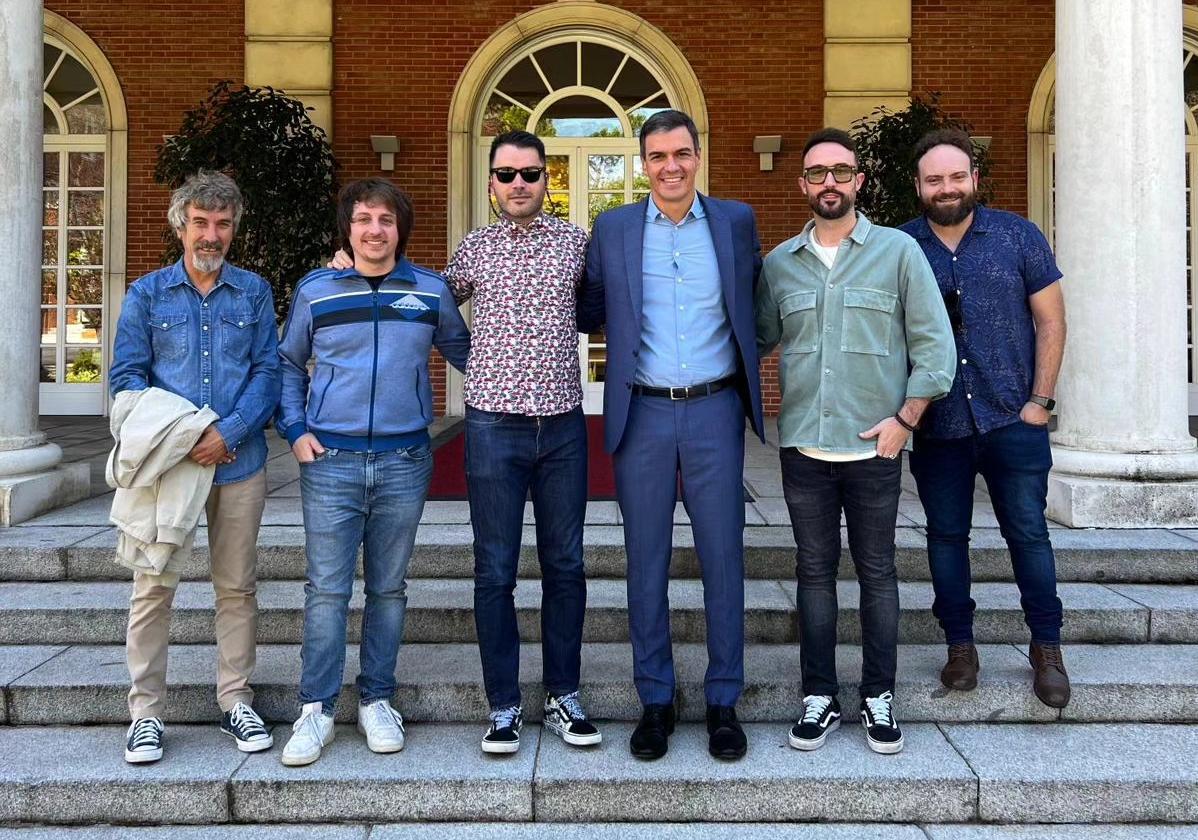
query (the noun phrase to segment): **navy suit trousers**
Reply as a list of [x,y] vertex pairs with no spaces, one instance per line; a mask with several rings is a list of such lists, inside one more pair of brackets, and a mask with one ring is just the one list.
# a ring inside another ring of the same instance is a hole
[[613,457],[617,495],[622,512],[628,561],[627,580],[630,631],[634,660],[634,681],[642,704],[667,704],[674,701],[675,681],[670,631],[668,589],[674,509],[680,475],[684,505],[690,518],[703,581],[708,661],[704,688],[708,705],[735,705],[743,687],[744,607],[743,533],[745,524],[743,482],[745,412],[736,389],[727,388],[709,396],[685,400],[632,395],[626,430]]

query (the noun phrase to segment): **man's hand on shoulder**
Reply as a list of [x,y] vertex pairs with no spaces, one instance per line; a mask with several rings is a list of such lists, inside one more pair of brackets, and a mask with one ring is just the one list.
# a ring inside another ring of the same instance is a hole
[[326,267],[338,270],[342,270],[353,267],[354,263],[352,257],[343,249],[339,249],[333,256]]
[[291,448],[294,455],[299,463],[311,463],[326,450],[313,433],[308,432],[296,439]]
[[196,444],[189,453],[190,459],[203,466],[210,466],[231,463],[236,460],[236,455],[228,451],[224,440],[214,424],[207,427]]

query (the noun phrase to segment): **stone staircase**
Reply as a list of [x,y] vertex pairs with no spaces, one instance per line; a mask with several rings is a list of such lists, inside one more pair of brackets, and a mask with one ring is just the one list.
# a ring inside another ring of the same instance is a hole
[[[704,654],[701,591],[688,528],[678,528],[671,592],[682,724],[665,759],[649,765],[631,760],[624,745],[640,708],[631,684],[620,528],[596,525],[587,530],[588,610],[583,656],[586,696],[593,715],[604,720],[605,744],[596,751],[574,751],[530,725],[520,754],[508,759],[485,757],[476,748],[485,709],[471,610],[469,526],[442,523],[423,526],[412,568],[407,643],[401,655],[396,703],[410,721],[408,747],[396,757],[374,756],[348,724],[320,763],[290,770],[273,753],[243,757],[214,727],[212,597],[204,575],[206,535],[175,601],[167,758],[154,767],[128,767],[121,759],[127,678],[122,645],[129,584],[110,560],[114,534],[104,526],[34,525],[0,534],[0,679],[8,760],[0,770],[0,821],[22,825],[3,837],[72,836],[81,830],[38,828],[38,824],[89,824],[79,836],[104,837],[94,823],[120,824],[110,836],[159,836],[123,823],[194,823],[198,837],[364,837],[366,828],[329,823],[371,823],[370,837],[565,837],[559,822],[582,823],[593,836],[794,836],[795,829],[757,825],[742,835],[724,821],[844,823],[806,826],[811,837],[1085,837],[1077,825],[1016,829],[1020,823],[1095,823],[1107,838],[1114,823],[1145,823],[1121,830],[1129,837],[1198,837],[1198,794],[1198,543],[1177,532],[1112,533],[1057,531],[1074,701],[1060,713],[1033,698],[1018,600],[1002,545],[978,545],[975,556],[982,683],[970,694],[945,692],[935,678],[943,656],[919,534],[899,532],[902,618],[898,695],[909,746],[899,757],[874,756],[848,725],[815,754],[799,754],[785,746],[785,731],[799,711],[798,654],[790,536],[780,526],[748,529],[746,690],[739,708],[750,738],[750,754],[742,763],[720,764],[706,756],[702,727]],[[293,717],[302,615],[302,532],[293,525],[263,528],[258,707],[269,718],[285,722]],[[540,592],[530,534],[516,599],[524,637],[521,682],[534,721],[541,700],[538,610]],[[860,663],[855,584],[846,564],[841,582],[843,703],[853,709]],[[351,644],[338,720],[353,724],[357,648]],[[408,821],[464,821],[458,826],[402,825]],[[645,820],[689,823],[671,828],[639,826]],[[360,616],[360,594],[353,599],[352,639]],[[315,823],[297,830],[273,823]]]
[[[676,529],[671,602],[682,721],[663,761],[642,764],[628,756],[627,739],[640,708],[631,682],[622,534],[614,516],[586,529],[588,603],[583,660],[584,697],[606,740],[595,750],[573,750],[540,729],[539,583],[530,527],[516,597],[523,638],[521,681],[531,724],[515,757],[483,756],[478,747],[486,711],[472,615],[470,528],[459,508],[433,508],[412,563],[407,630],[395,703],[409,723],[407,747],[395,756],[373,756],[353,728],[357,646],[349,645],[337,738],[319,762],[307,768],[284,768],[277,759],[290,728],[280,723],[271,753],[245,756],[215,728],[213,608],[204,532],[174,604],[166,758],[154,766],[132,767],[122,761],[127,678],[122,647],[129,591],[127,575],[110,560],[116,535],[91,506],[0,532],[0,744],[0,839],[50,837],[196,840],[219,837],[324,840],[399,838],[788,838],[910,840],[1198,839],[1198,534],[1053,530],[1065,607],[1066,661],[1075,686],[1072,703],[1061,712],[1042,706],[1031,693],[1025,629],[1004,546],[993,528],[978,530],[973,549],[982,683],[970,694],[946,692],[936,679],[945,651],[934,619],[922,536],[915,526],[898,531],[901,617],[897,707],[908,745],[897,757],[869,753],[853,717],[860,664],[857,591],[847,559],[842,569],[839,661],[848,723],[818,752],[802,754],[786,746],[786,733],[801,707],[790,529],[767,519],[747,529],[746,690],[738,709],[749,737],[749,755],[735,764],[709,758],[703,726],[703,600],[689,528]],[[268,518],[260,539],[260,623],[256,705],[267,718],[284,723],[294,719],[302,618],[303,534],[292,518]],[[361,592],[352,600],[351,640],[357,640]]]

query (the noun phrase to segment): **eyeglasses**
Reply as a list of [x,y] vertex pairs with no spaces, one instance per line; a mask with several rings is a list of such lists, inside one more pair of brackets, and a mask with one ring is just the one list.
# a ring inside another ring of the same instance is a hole
[[532,184],[539,182],[542,176],[545,171],[545,167],[526,167],[517,169],[509,167],[490,168],[490,173],[495,176],[500,183],[507,184],[513,183],[518,173],[525,183]]
[[809,167],[804,170],[804,175],[808,183],[814,185],[820,185],[824,183],[829,172],[832,173],[835,183],[849,183],[857,172],[857,167],[846,164],[839,164],[831,167],[821,165]]
[[953,289],[943,293],[943,298],[944,302],[952,329],[957,333],[964,333],[964,323],[960,289]]

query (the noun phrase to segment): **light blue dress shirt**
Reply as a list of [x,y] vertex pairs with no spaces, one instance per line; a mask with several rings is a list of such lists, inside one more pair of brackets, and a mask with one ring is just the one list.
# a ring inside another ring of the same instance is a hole
[[638,384],[662,387],[695,385],[717,380],[736,373],[736,358],[730,322],[723,298],[717,258],[704,208],[696,194],[693,205],[681,222],[676,224],[660,211],[650,195],[647,203],[642,256],[643,287],[641,343],[635,379]]

